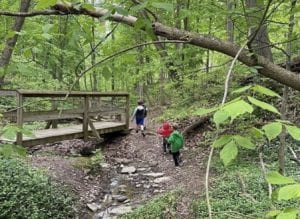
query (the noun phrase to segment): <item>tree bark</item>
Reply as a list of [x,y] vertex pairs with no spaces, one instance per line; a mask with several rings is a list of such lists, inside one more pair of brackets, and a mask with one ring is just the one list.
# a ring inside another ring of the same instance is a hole
[[[287,35],[287,42],[286,55],[286,68],[287,70],[291,70],[290,66],[292,54],[292,42],[291,42],[295,21],[295,17],[293,13],[293,9],[295,8],[296,4],[296,0],[291,0],[290,2],[291,6],[290,10],[289,25]],[[286,145],[286,135],[287,135],[285,127],[283,127],[283,129],[279,137],[280,141],[280,144],[278,154],[279,171],[283,176],[285,173],[285,165]],[[289,90],[287,86],[284,86],[281,107],[280,111],[282,120],[287,120],[286,115],[288,107],[287,108],[288,102],[288,94]]]
[[267,25],[265,23],[264,11],[266,10],[264,6],[264,2],[261,0],[245,0],[247,8],[251,9],[252,8],[256,8],[257,10],[246,19],[248,19],[249,31],[250,35],[249,38],[251,42],[250,41],[250,46],[254,53],[259,54],[259,55],[263,56],[271,61],[273,61],[272,50],[271,52],[270,41],[268,35]]
[[[235,57],[239,50],[240,46],[231,42],[219,39],[215,37],[203,35],[201,34],[182,30],[164,25],[158,22],[154,22],[152,25],[154,34],[173,40],[185,40],[192,45],[216,51],[232,57]],[[281,83],[297,90],[300,90],[300,74],[296,74],[277,65],[262,56],[258,55],[256,59],[251,58],[251,54],[248,50],[244,49],[241,53],[238,58],[239,61],[248,66],[260,66],[261,68],[258,72],[262,75],[275,80]],[[99,18],[105,16],[107,16],[108,10],[101,8],[97,8],[94,10],[89,10],[84,8],[76,9],[78,8],[69,7],[67,11],[53,10],[34,11],[29,13],[13,12],[0,11],[0,15],[13,16],[21,16],[25,17],[43,15],[55,15],[78,14],[82,14],[93,17]],[[137,22],[137,18],[133,16],[126,16],[116,13],[107,18],[110,20],[133,26]]]
[[[0,89],[4,82],[5,74],[5,70],[9,63],[15,46],[18,38],[18,32],[20,32],[23,26],[25,19],[25,17],[16,17],[15,20],[14,24],[12,28],[12,31],[16,32],[15,33],[13,37],[7,39],[6,44],[3,50],[2,51],[0,59],[0,70],[1,68],[3,72],[0,73]],[[23,12],[27,12],[29,8],[31,0],[21,0],[20,7],[19,11],[22,13]]]

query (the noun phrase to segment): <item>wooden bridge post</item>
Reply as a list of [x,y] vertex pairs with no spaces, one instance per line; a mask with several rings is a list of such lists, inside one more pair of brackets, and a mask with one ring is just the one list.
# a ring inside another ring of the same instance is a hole
[[88,139],[88,123],[89,117],[88,119],[89,104],[89,100],[88,96],[84,96],[84,106],[83,121],[83,129],[84,137],[84,141],[87,141]]
[[[22,129],[23,125],[23,95],[19,93],[17,93],[17,125],[19,129]],[[23,137],[22,132],[17,132],[16,141],[16,142],[18,145],[22,145],[22,143]]]
[[126,110],[125,115],[126,113],[125,118],[126,116],[126,122],[125,120],[127,130],[129,130],[129,122],[130,118],[128,117],[130,117],[129,112],[129,107],[130,109],[129,102],[129,95],[127,95],[126,98]]

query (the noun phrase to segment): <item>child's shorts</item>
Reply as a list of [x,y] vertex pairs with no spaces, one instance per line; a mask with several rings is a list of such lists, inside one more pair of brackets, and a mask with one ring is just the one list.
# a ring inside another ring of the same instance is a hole
[[136,118],[136,124],[139,125],[144,125],[144,118]]

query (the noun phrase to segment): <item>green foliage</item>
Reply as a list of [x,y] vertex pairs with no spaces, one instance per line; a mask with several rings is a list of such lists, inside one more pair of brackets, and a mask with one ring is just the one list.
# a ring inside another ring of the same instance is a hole
[[[213,217],[218,219],[239,218],[247,218],[248,215],[251,218],[262,218],[266,210],[271,206],[271,202],[268,198],[265,180],[264,180],[259,169],[253,165],[244,166],[237,169],[230,169],[230,171],[222,172],[224,171],[220,166],[218,172],[218,176],[213,180],[211,189],[210,190],[211,203],[213,211]],[[206,202],[204,196],[194,203],[193,209],[195,214],[195,218],[203,219],[208,218]]]
[[155,198],[149,202],[140,207],[136,209],[132,212],[125,215],[120,218],[124,219],[128,219],[137,218],[141,219],[158,218],[176,218],[176,208],[178,201],[179,196],[179,192],[171,192]]
[[97,172],[101,170],[101,165],[104,161],[104,157],[102,153],[101,149],[96,149],[94,153],[91,157],[78,157],[73,160],[73,166],[74,166],[80,169],[89,169],[92,173]]
[[[267,181],[272,184],[281,185],[286,185],[285,186],[278,188],[276,192],[274,193],[273,194],[273,198],[280,201],[283,200],[287,200],[296,199],[300,200],[300,183],[298,183],[293,179],[289,177],[282,176],[282,175],[276,172],[270,172],[267,176]],[[285,218],[296,219],[298,214],[300,214],[300,210],[296,208],[293,208],[289,207],[279,211],[281,210],[274,210],[270,211],[267,215],[267,217],[272,218],[280,219]],[[287,185],[285,184],[290,184],[292,185]]]
[[74,215],[73,200],[67,191],[59,190],[55,184],[45,175],[39,171],[31,168],[23,162],[19,160],[0,158],[0,218],[28,218],[32,219],[49,218],[68,218]]
[[38,0],[38,2],[36,6],[37,9],[43,9],[47,8],[56,4],[57,0]]
[[11,158],[20,156],[21,157],[25,157],[27,154],[27,150],[23,147],[18,145],[6,144],[0,144],[0,156],[2,156],[6,158]]

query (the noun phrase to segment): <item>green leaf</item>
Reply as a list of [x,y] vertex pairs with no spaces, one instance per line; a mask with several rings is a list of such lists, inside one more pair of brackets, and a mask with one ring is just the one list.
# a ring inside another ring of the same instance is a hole
[[218,108],[219,107],[214,107],[212,108],[207,109],[203,108],[199,108],[195,111],[194,115],[201,116],[208,114],[217,110]]
[[227,112],[231,118],[231,122],[237,117],[246,113],[252,113],[253,111],[253,107],[249,104],[243,100],[239,100],[237,101],[231,102],[227,104],[223,107],[223,110]]
[[230,142],[226,144],[222,150],[220,152],[220,157],[226,167],[233,159],[235,159],[238,153],[238,149],[236,143],[235,145],[234,141],[230,141]]
[[252,85],[247,85],[249,86],[242,87],[238,89],[233,91],[232,94],[239,93],[240,93],[244,92],[252,87]]
[[286,127],[289,134],[296,140],[300,140],[300,128],[299,128],[295,126],[285,125],[285,127]]
[[269,104],[262,101],[256,99],[252,97],[248,96],[248,100],[253,104],[261,108],[275,113],[280,114],[278,110],[273,106]]
[[271,123],[263,126],[262,129],[263,129],[265,134],[269,141],[273,140],[275,138],[281,133],[282,129],[282,124],[278,122],[273,122],[275,123]]
[[141,3],[137,5],[136,5],[133,7],[131,9],[132,12],[139,12],[147,7],[149,2],[147,1]]
[[95,8],[92,4],[86,3],[82,3],[81,7],[87,10],[94,11],[95,9]]
[[153,1],[152,6],[159,9],[163,9],[167,11],[173,12],[174,10],[174,5],[171,3],[155,2],[154,3]]
[[125,8],[118,6],[115,7],[117,13],[122,15],[127,16],[128,14],[128,12]]
[[266,177],[266,180],[269,182],[267,183],[279,185],[288,184],[293,184],[297,182],[292,178],[284,176],[277,172],[273,171],[269,173],[268,173]]
[[299,198],[300,196],[300,184],[294,184],[292,185],[288,185],[283,187],[279,189],[278,194],[278,200],[288,200],[296,198]]
[[36,9],[42,9],[49,8],[51,6],[55,5],[57,2],[57,0],[38,0],[37,4],[36,5]]
[[239,135],[235,135],[234,138],[235,142],[242,147],[248,149],[255,149],[256,145],[252,143],[250,139]]
[[231,140],[232,140],[232,136],[228,135],[224,135],[222,136],[216,140],[214,142],[212,146],[215,148],[217,148],[221,147],[226,144]]
[[264,137],[264,132],[259,129],[255,128],[256,127],[252,127],[250,130],[249,134],[253,137],[252,138],[256,139],[260,139]]
[[299,214],[299,210],[295,208],[288,208],[278,214],[276,218],[277,219],[295,219],[297,218],[297,214]]
[[249,71],[250,69],[250,72],[257,74],[258,72],[258,70],[254,67],[250,67]]
[[28,59],[32,57],[32,53],[31,48],[27,48],[29,49],[25,49],[23,53],[23,54],[26,59]]
[[147,21],[146,20],[142,18],[138,18],[136,22],[134,24],[134,29],[137,30],[144,29],[147,25]]
[[213,117],[213,121],[214,121],[217,127],[219,127],[219,125],[225,122],[229,117],[229,116],[225,111],[221,109],[214,113]]
[[271,210],[273,211],[269,211],[266,215],[267,218],[271,218],[276,216],[280,213],[282,212],[279,210]]
[[281,98],[280,95],[273,91],[265,87],[258,85],[254,85],[256,86],[252,87],[252,91],[253,89],[254,91],[268,96],[275,97],[275,96]]

